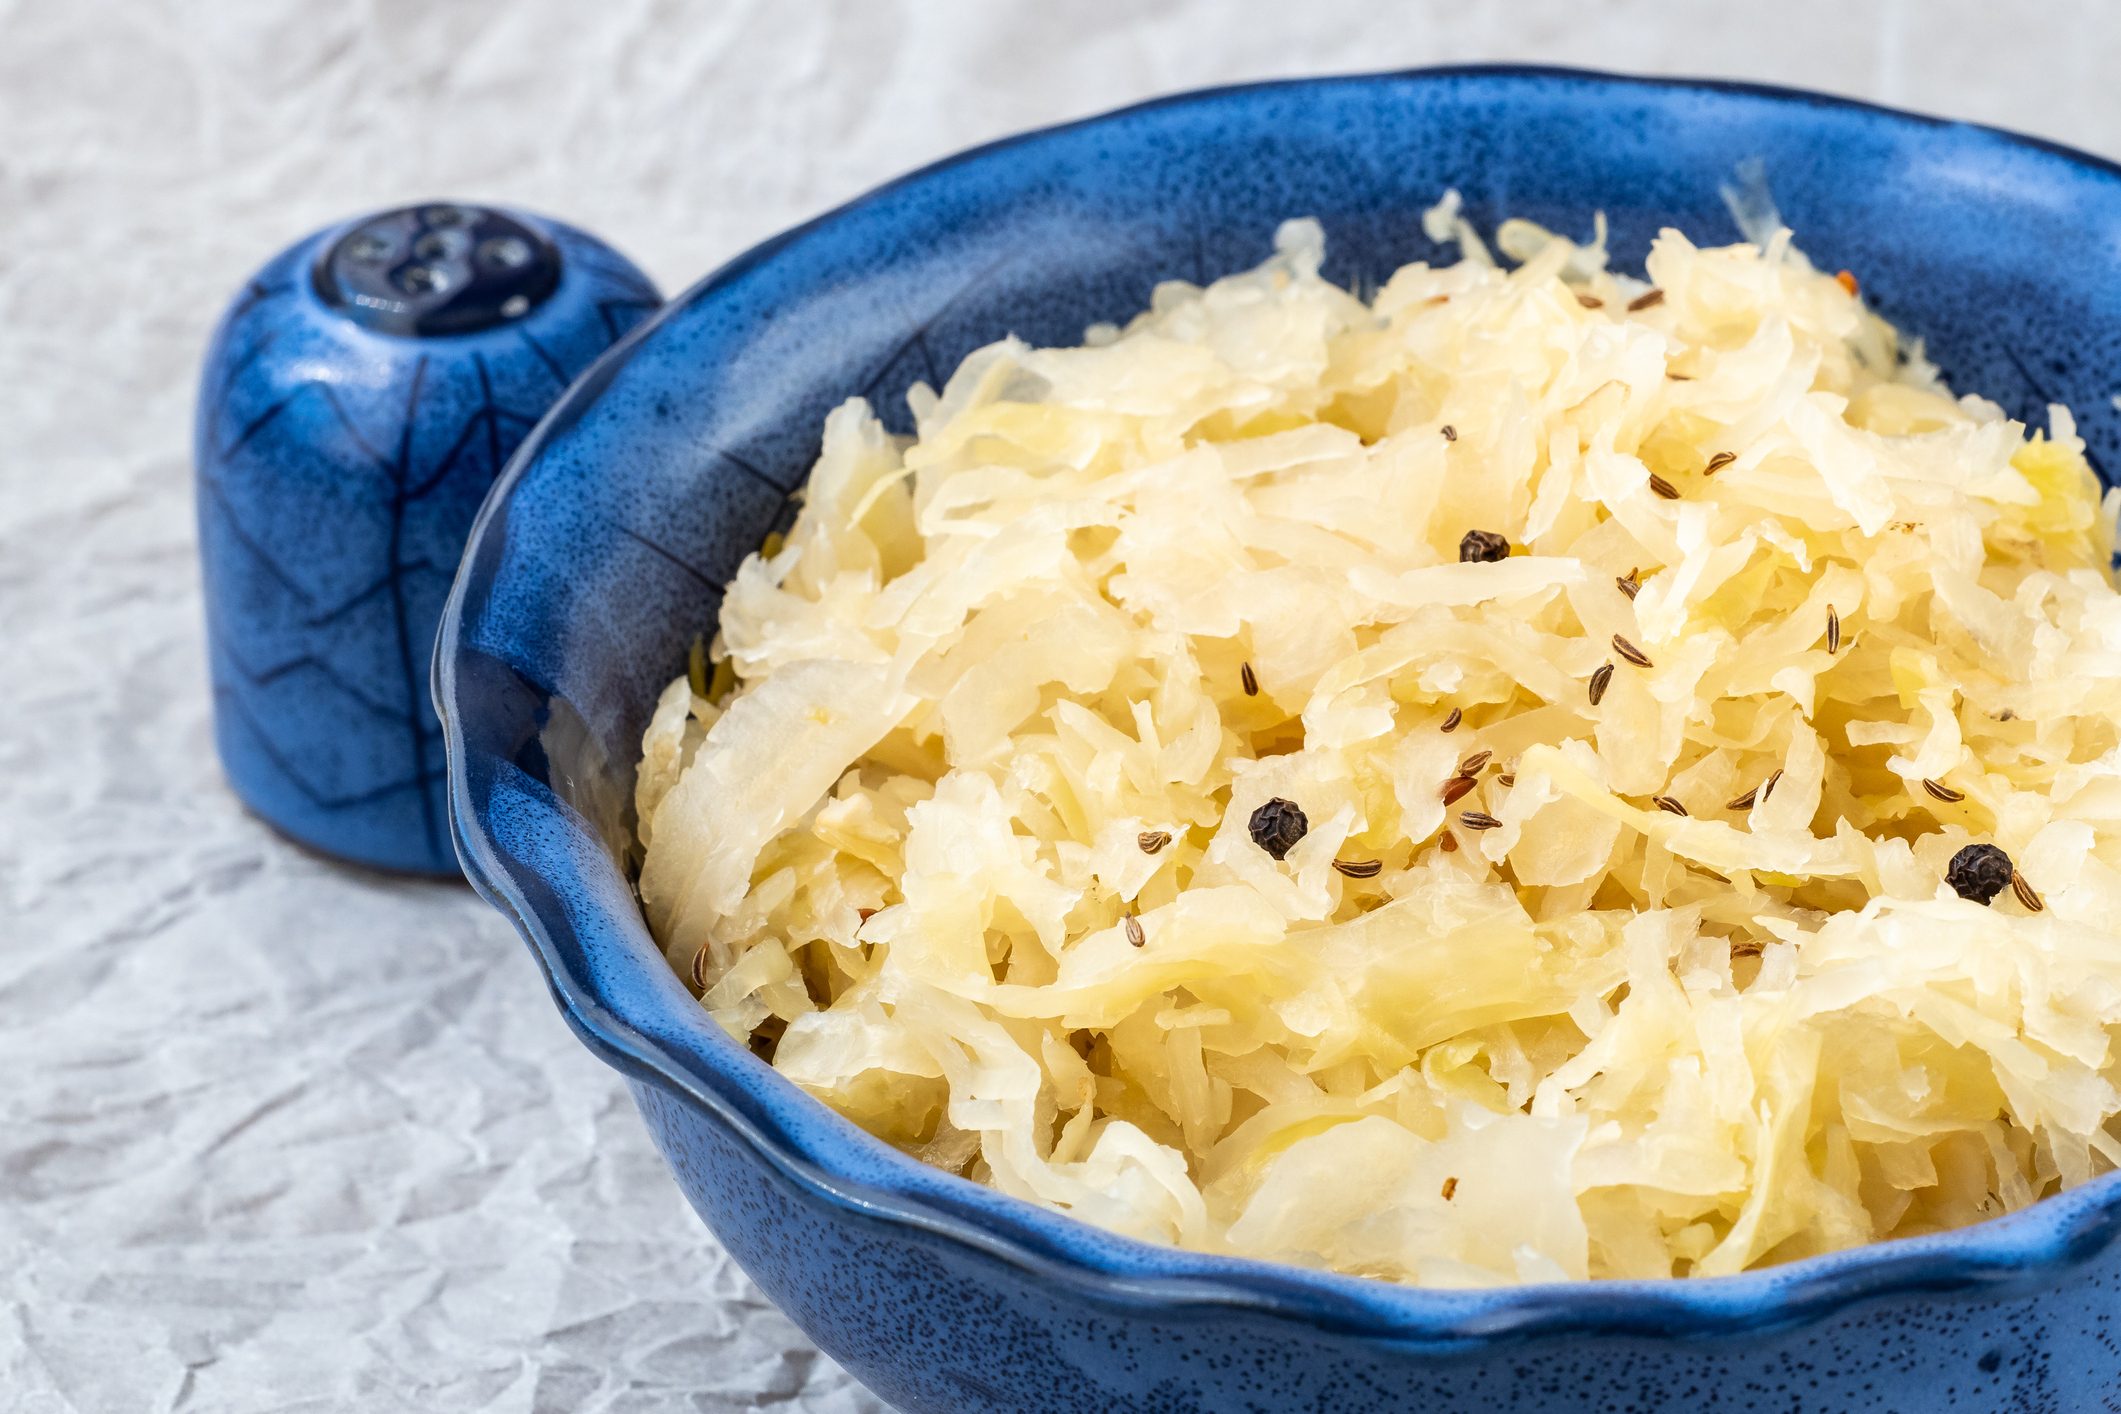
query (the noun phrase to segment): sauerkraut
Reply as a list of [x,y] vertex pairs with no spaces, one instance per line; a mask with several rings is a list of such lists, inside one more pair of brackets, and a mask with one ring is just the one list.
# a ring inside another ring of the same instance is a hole
[[[859,400],[833,412],[794,527],[745,563],[723,600],[711,661],[669,685],[647,729],[638,781],[639,891],[653,930],[712,1017],[796,1084],[891,1144],[949,1170],[1139,1238],[1427,1284],[1718,1274],[1984,1219],[2085,1181],[2121,1162],[2121,600],[2112,578],[2115,518],[2062,407],[2035,434],[1978,396],[1957,396],[1842,275],[1814,270],[1786,236],[1712,250],[1665,231],[1641,281],[1608,269],[1604,250],[1512,221],[1485,247],[1447,202],[1428,222],[1463,258],[1402,268],[1368,301],[1321,278],[1321,229],[1290,221],[1264,267],[1207,285],[1162,284],[1145,314],[1066,349],[997,342],[909,400],[918,433],[895,438]],[[1987,902],[1954,888],[1955,857],[1974,844],[2002,850]]]

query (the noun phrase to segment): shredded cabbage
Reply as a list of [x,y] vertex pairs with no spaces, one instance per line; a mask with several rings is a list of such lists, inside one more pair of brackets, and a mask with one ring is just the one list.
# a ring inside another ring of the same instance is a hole
[[[1320,228],[1288,222],[1267,265],[1207,286],[1163,284],[1146,314],[1067,349],[998,342],[911,399],[918,435],[896,440],[858,400],[835,410],[794,528],[744,565],[721,606],[715,674],[674,681],[648,727],[637,786],[647,918],[714,1018],[804,1089],[903,1150],[1008,1192],[1150,1240],[1430,1284],[1717,1274],[1976,1221],[2089,1179],[2121,1162],[2121,598],[2111,576],[2116,526],[2064,408],[2036,435],[1978,396],[1956,397],[1851,288],[1796,255],[1785,231],[1719,250],[1664,232],[1640,281],[1608,270],[1604,249],[1510,221],[1487,250],[1448,203],[1428,223],[1468,258],[1400,269],[1368,304],[1320,277]],[[1949,884],[1955,854],[1978,842],[2007,852],[2017,883],[1983,904]],[[1254,840],[1251,819],[1271,799],[1300,806],[1306,830],[1278,859]],[[1472,530],[1507,538],[1506,558],[1460,558]]]

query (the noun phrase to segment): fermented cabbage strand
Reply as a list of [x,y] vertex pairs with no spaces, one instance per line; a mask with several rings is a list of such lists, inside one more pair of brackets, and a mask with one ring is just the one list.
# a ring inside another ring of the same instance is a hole
[[[638,784],[642,900],[658,937],[713,1017],[794,1082],[878,1136],[930,1162],[1119,1231],[1159,1241],[1429,1284],[1714,1274],[1981,1220],[2113,1168],[2121,1097],[2121,600],[2111,576],[2115,523],[2063,408],[2042,435],[1944,387],[1917,350],[1787,242],[1703,250],[1665,231],[1641,281],[1607,271],[1604,252],[1513,221],[1489,254],[1446,206],[1431,233],[1464,242],[1458,264],[1400,269],[1368,302],[1322,279],[1319,227],[1291,221],[1267,265],[1206,287],[1165,283],[1144,315],[1061,350],[998,342],[910,400],[918,435],[895,439],[858,400],[835,410],[793,529],[744,564],[721,607],[715,674],[672,682],[647,730]],[[2006,850],[2023,886],[1976,904],[1944,884],[1953,853],[1976,841]],[[1277,861],[1247,833],[1253,812],[1277,797],[1301,808],[1303,834]]]

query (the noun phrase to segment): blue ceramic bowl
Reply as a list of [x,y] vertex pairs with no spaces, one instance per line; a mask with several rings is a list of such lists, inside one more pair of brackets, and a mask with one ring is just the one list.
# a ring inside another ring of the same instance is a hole
[[1259,262],[1284,216],[1322,218],[1335,279],[1374,279],[1407,260],[1449,258],[1422,237],[1416,214],[1452,185],[1481,225],[1515,213],[1576,233],[1604,209],[1620,263],[1637,267],[1659,226],[1733,239],[1717,188],[1742,158],[1762,157],[1782,211],[1823,266],[1855,269],[1876,306],[1922,336],[1951,379],[2037,421],[2051,397],[2074,406],[2097,460],[2115,466],[2121,422],[2112,406],[2121,316],[2121,169],[2040,142],[1792,92],[1550,71],[1473,69],[1276,84],[1192,94],[986,147],[902,179],[744,255],[680,297],[603,359],[533,433],[486,504],[454,589],[438,648],[436,689],[447,736],[452,822],[467,874],[528,938],[567,1020],[594,1052],[624,1073],[683,1190],[748,1272],[828,1353],[905,1410],[2042,1411],[2110,1409],[2121,1386],[2121,1180],[2106,1178],[2019,1214],[1951,1235],[1886,1244],[1729,1279],[1437,1292],[1152,1247],[1112,1236],[923,1166],[856,1131],[720,1034],[663,963],[638,912],[625,865],[632,762],[647,715],[745,553],[786,516],[831,405],[863,393],[903,426],[902,390],[1002,334],[1073,343],[1087,324],[1136,312],[1160,277],[1203,279]]

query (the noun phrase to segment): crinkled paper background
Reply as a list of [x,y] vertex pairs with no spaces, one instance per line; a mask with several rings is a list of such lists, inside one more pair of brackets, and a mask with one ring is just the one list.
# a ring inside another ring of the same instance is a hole
[[517,202],[602,232],[674,290],[751,243],[909,167],[1000,134],[1191,85],[1284,74],[1502,58],[1767,78],[2017,126],[2108,153],[2121,152],[2117,18],[2106,4],[1789,0],[1770,5],[1574,0],[1377,4],[763,1],[688,6],[643,0],[374,0],[296,5],[223,0],[0,0],[0,1408],[37,1411],[881,1409],[766,1302],[681,1203],[616,1079],[573,1043],[510,929],[463,888],[383,880],[298,853],[245,816],[220,786],[209,738],[187,461],[192,377],[217,306],[253,265],[302,231],[362,208],[436,195]]

